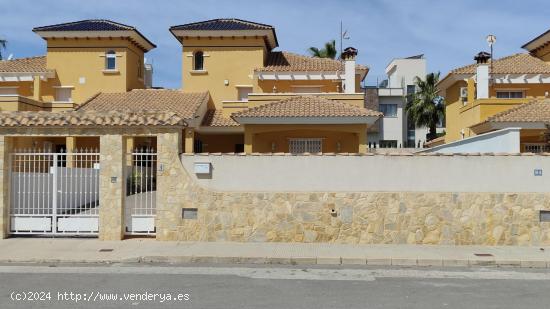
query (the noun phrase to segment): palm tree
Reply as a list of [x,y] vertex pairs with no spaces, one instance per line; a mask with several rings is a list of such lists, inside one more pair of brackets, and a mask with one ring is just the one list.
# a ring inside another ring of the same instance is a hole
[[3,39],[0,38],[0,60],[3,60],[2,53],[2,49],[6,49],[7,44],[7,40]]
[[429,132],[427,136],[428,141],[437,137],[436,132],[436,127],[438,123],[444,119],[445,113],[444,98],[438,94],[438,90],[436,86],[439,80],[440,72],[427,74],[425,80],[415,77],[415,83],[417,91],[410,96],[405,109],[410,120],[418,127],[429,127]]
[[310,47],[308,50],[313,57],[335,59],[337,55],[336,45],[335,40],[331,40],[325,44],[324,48]]

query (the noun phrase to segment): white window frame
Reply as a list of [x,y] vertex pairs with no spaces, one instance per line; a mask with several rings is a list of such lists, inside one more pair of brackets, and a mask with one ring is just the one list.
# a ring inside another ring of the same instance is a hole
[[323,138],[289,138],[289,152],[295,154],[308,152],[309,153],[321,153],[323,149]]
[[[105,62],[104,71],[117,71],[118,69],[117,59],[117,55],[116,51],[112,50],[110,50],[105,53]],[[114,59],[114,66],[113,68],[109,68],[109,61],[110,59]]]
[[[55,101],[54,99],[53,103],[74,103],[74,102],[72,98],[72,91],[74,90],[74,86],[56,86],[52,87],[56,90],[55,93]],[[67,98],[65,99],[60,98],[59,91],[68,91],[68,96],[64,96]]]

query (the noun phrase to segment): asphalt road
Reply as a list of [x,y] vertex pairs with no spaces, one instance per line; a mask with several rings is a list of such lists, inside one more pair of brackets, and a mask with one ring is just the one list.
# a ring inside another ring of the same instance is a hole
[[141,266],[123,265],[101,266],[28,266],[0,266],[0,308],[222,308],[424,308],[548,308],[550,301],[550,272],[545,270],[497,269],[378,268],[374,267],[349,268],[337,267],[263,266],[243,265],[237,266],[203,265],[177,266]]

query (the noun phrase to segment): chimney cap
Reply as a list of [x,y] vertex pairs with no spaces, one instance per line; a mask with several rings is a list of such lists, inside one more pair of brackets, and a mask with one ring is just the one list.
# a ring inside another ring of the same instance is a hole
[[479,52],[474,58],[475,61],[476,59],[477,64],[482,64],[487,63],[490,58],[491,60],[491,54],[487,52],[483,51],[481,52]]
[[349,59],[347,58],[353,59],[358,54],[358,50],[356,48],[352,47],[348,47],[346,48],[345,48],[341,55],[342,59]]

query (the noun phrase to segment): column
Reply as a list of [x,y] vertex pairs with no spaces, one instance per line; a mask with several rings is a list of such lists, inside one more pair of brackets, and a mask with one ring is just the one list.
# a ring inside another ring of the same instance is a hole
[[37,101],[40,101],[41,99],[41,83],[40,76],[34,76],[33,79],[33,99]]
[[102,135],[100,138],[100,158],[101,162],[99,183],[100,187],[99,228],[99,239],[104,240],[122,240],[124,236],[124,230],[125,226],[124,217],[125,183],[124,174],[125,164],[126,138],[121,135]]
[[185,143],[184,147],[185,149],[185,153],[194,153],[194,128],[186,128],[185,131]]
[[367,126],[364,127],[364,128],[357,133],[358,137],[358,153],[367,153],[368,148],[367,135]]
[[10,155],[13,145],[13,138],[10,137],[0,136],[0,181],[0,239],[8,238],[9,234],[9,210],[10,204],[9,200],[10,176],[9,169]]
[[66,136],[66,144],[65,142],[66,148],[66,154],[67,152],[66,160],[66,167],[71,168],[75,167],[74,166],[74,160],[72,155],[70,155],[76,148],[76,137],[72,137],[68,136],[67,138]]
[[179,156],[182,146],[182,131],[176,128],[175,130],[157,134],[157,193],[156,218],[155,223],[157,240],[178,240],[178,226],[181,225],[182,217],[182,210],[185,206],[189,207],[191,201],[187,200],[184,193],[191,180],[189,176],[185,171],[182,166]]
[[250,128],[247,129],[245,125],[244,131],[245,129],[244,140],[244,152],[248,154],[252,153],[253,147],[252,149],[253,141],[253,134],[250,129]]

